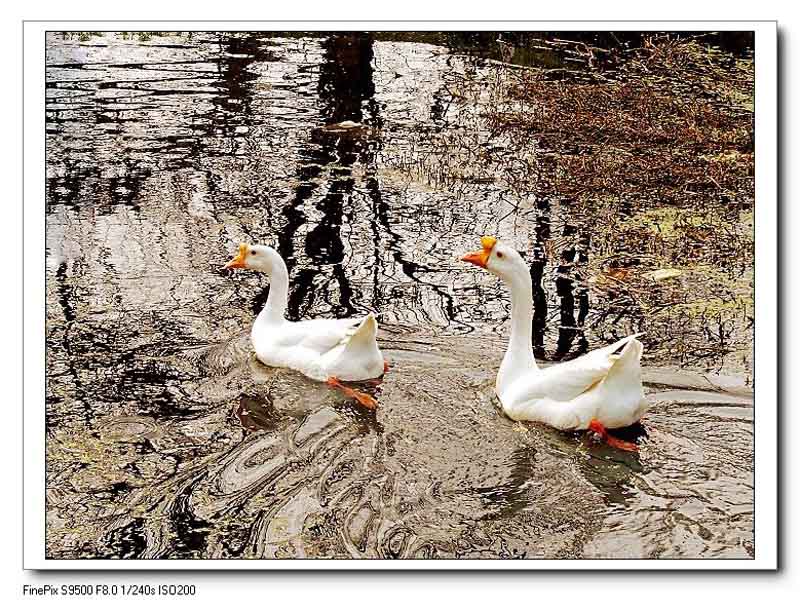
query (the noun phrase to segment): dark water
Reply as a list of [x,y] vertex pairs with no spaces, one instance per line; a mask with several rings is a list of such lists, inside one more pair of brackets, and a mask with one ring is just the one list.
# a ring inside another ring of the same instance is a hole
[[[537,308],[533,341],[539,359],[566,359],[648,325],[646,316],[608,307],[573,264],[591,260],[591,219],[575,220],[570,201],[549,193],[524,202],[498,169],[481,163],[482,148],[510,146],[492,135],[466,86],[492,91],[505,78],[498,66],[446,46],[346,34],[317,37],[195,33],[190,36],[49,35],[47,55],[47,446],[48,556],[56,558],[270,558],[279,557],[396,558],[753,557],[753,401],[745,376],[717,364],[710,373],[678,367],[676,361],[649,362],[645,376],[653,408],[643,422],[641,454],[623,454],[578,436],[506,420],[493,401],[493,380],[504,346],[510,303],[494,278],[457,262],[457,255],[474,247],[478,236],[489,232],[516,243],[531,263]],[[291,277],[289,317],[337,317],[381,312],[380,342],[393,368],[378,389],[378,412],[367,412],[321,384],[256,363],[248,343],[250,323],[266,300],[268,286],[257,274],[220,272],[240,241],[272,244],[284,255]],[[361,124],[349,130],[329,127],[344,120]]]

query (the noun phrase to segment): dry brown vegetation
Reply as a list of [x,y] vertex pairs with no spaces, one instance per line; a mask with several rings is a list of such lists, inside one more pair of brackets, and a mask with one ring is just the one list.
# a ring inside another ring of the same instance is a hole
[[525,71],[516,75],[518,81],[507,90],[511,102],[488,117],[496,134],[508,133],[517,142],[520,138],[535,139],[542,152],[543,165],[532,173],[542,176],[558,194],[578,198],[583,196],[646,197],[667,205],[691,205],[711,195],[746,203],[752,200],[753,137],[752,124],[752,64],[723,72],[714,60],[716,56],[700,44],[664,39],[637,50],[612,73],[590,72],[590,83],[550,79],[550,72]]
[[[654,36],[637,49],[608,51],[574,43],[569,50],[573,57],[585,57],[583,69],[550,69],[497,64],[497,78],[486,84],[484,76],[468,75],[449,84],[449,91],[465,110],[459,120],[464,129],[446,131],[438,146],[443,153],[428,161],[440,183],[449,171],[457,180],[495,178],[516,194],[520,204],[549,197],[561,200],[561,214],[580,227],[573,238],[589,241],[589,262],[572,266],[576,280],[589,282],[593,313],[585,323],[600,335],[614,335],[623,325],[648,331],[648,352],[653,359],[750,371],[753,319],[754,213],[754,62],[739,58],[693,40]],[[544,247],[553,253],[565,247],[561,243]],[[553,219],[553,236],[558,236],[558,219]]]
[[753,314],[753,217],[754,195],[753,65],[694,42],[659,37],[618,59],[617,68],[609,73],[589,71],[589,83],[549,79],[547,73],[525,72],[507,92],[522,107],[489,115],[494,130],[535,141],[540,149],[537,188],[574,200],[576,211],[595,221],[590,229],[594,259],[589,264],[596,296],[621,314],[639,318],[651,335],[650,351],[689,364],[707,362],[729,354],[728,366],[749,364]]

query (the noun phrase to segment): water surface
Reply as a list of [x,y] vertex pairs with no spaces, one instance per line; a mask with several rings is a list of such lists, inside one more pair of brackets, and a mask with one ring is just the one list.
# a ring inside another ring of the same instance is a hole
[[[647,326],[648,317],[613,304],[615,299],[573,265],[592,260],[596,219],[581,217],[559,193],[522,194],[510,176],[515,160],[510,139],[494,135],[482,101],[504,83],[510,69],[474,49],[364,35],[292,36],[266,33],[78,36],[50,33],[47,50],[47,555],[56,558],[742,558],[753,557],[753,399],[750,361],[736,368],[724,349],[693,361],[687,351],[664,358],[656,336],[647,347],[660,357],[646,362],[645,379],[653,408],[640,427],[641,454],[621,453],[584,437],[505,419],[493,398],[493,382],[505,345],[510,305],[496,279],[457,260],[482,234],[495,234],[515,244],[529,260],[536,287],[535,350],[544,363],[569,358]],[[329,388],[294,373],[261,366],[252,355],[248,335],[253,318],[267,300],[268,284],[257,274],[220,271],[240,241],[272,244],[283,254],[292,277],[288,317],[339,317],[380,312],[380,341],[392,369],[375,391],[381,407],[370,413]],[[486,148],[510,151],[502,168],[484,162]],[[343,120],[360,126],[337,130]]]

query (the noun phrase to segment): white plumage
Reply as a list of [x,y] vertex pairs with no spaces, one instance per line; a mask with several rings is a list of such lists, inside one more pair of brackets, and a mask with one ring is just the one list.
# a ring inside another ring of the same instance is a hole
[[251,340],[258,359],[266,365],[294,369],[315,380],[327,381],[331,378],[344,381],[366,380],[380,377],[384,372],[384,360],[376,342],[377,323],[373,315],[352,319],[317,319],[294,322],[285,319],[289,281],[287,267],[277,251],[267,246],[240,244],[238,256],[227,264],[226,268],[246,268],[263,272],[270,276],[270,290],[267,303],[252,325]]
[[597,349],[571,361],[540,369],[534,359],[531,341],[533,306],[530,274],[525,262],[516,250],[490,236],[482,238],[482,250],[466,255],[461,259],[484,268],[501,278],[510,289],[512,302],[511,337],[496,379],[496,392],[505,413],[514,420],[538,421],[562,430],[591,429],[601,433],[613,444],[628,450],[630,445],[608,436],[603,429],[624,427],[639,421],[649,407],[642,389],[640,363],[642,344],[636,339],[639,334],[629,336],[611,345]]

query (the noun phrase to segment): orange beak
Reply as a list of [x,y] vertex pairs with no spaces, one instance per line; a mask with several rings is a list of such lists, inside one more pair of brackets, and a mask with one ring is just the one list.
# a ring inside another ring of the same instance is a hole
[[481,239],[482,249],[483,250],[465,254],[461,259],[463,261],[468,262],[483,268],[487,267],[488,260],[497,241],[493,236],[485,236]]
[[239,245],[239,250],[237,256],[226,264],[223,269],[242,269],[246,268],[246,260],[248,245],[243,243]]

